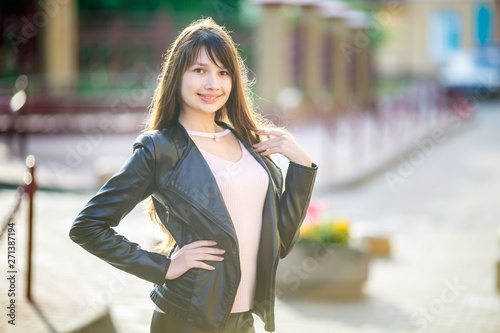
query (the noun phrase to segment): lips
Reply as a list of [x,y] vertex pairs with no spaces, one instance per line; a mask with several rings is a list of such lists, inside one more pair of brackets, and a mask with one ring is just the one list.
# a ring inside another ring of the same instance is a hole
[[206,95],[198,94],[199,97],[204,101],[208,103],[212,103],[218,100],[222,95]]

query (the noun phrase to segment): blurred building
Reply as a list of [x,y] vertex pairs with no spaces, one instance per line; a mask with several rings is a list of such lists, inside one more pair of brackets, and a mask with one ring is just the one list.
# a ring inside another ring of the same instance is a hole
[[369,16],[366,12],[353,9],[346,3],[338,1],[292,0],[256,0],[261,9],[261,13],[257,28],[257,41],[256,45],[257,59],[256,67],[258,93],[263,99],[260,104],[266,109],[274,109],[278,112],[292,117],[299,115],[315,113],[336,115],[346,112],[347,108],[363,109],[373,107],[374,101],[373,88],[376,83],[372,63],[372,46],[368,32]]
[[438,67],[447,61],[449,56],[458,51],[493,46],[500,42],[500,1],[487,1],[481,0],[463,1],[443,0],[439,1],[417,0],[394,1],[372,0],[374,7],[373,23],[376,29],[385,32],[387,38],[376,54],[376,65],[381,75],[390,77],[403,76],[427,76],[436,74]]

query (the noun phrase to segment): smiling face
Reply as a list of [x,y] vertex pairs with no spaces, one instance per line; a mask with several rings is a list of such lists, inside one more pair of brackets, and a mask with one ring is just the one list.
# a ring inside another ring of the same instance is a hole
[[218,110],[226,103],[230,95],[232,84],[232,80],[230,74],[216,58],[217,64],[212,62],[207,52],[205,47],[202,47],[197,58],[192,65],[188,67],[182,77],[181,88],[181,95],[182,103],[181,112],[191,116],[205,116],[210,113],[214,114]]

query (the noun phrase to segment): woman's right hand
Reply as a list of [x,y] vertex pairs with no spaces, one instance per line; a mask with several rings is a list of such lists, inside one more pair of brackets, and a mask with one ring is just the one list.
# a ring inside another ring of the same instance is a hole
[[176,249],[172,255],[171,262],[166,274],[166,279],[169,280],[176,279],[190,269],[195,267],[210,270],[214,270],[215,268],[203,262],[203,260],[218,261],[222,261],[223,259],[222,254],[226,251],[212,246],[218,244],[211,240],[200,240],[187,244],[180,249]]

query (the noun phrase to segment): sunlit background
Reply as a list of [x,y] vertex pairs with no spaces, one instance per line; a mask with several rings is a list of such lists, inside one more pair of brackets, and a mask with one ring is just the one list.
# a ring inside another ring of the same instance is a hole
[[[15,284],[4,278],[0,284],[4,313],[0,325],[1,332],[148,332],[154,305],[148,296],[153,285],[114,268],[84,251],[68,238],[69,227],[80,210],[105,181],[119,169],[132,152],[132,145],[140,130],[167,50],[183,27],[200,18],[211,17],[229,30],[249,71],[255,105],[262,114],[279,126],[285,126],[319,166],[313,197],[297,243],[290,256],[281,261],[277,279],[276,332],[500,332],[500,102],[500,1],[404,0],[343,1],[287,0],[146,1],[114,0],[19,0],[0,3],[0,243],[5,276],[15,275]],[[163,235],[138,205],[116,230],[150,251]],[[277,154],[276,161],[285,176],[289,160]],[[14,246],[15,266],[8,268],[8,246]],[[255,315],[256,332],[265,332],[261,320]],[[15,299],[15,310],[6,308]],[[7,296],[14,284],[15,296]]]

